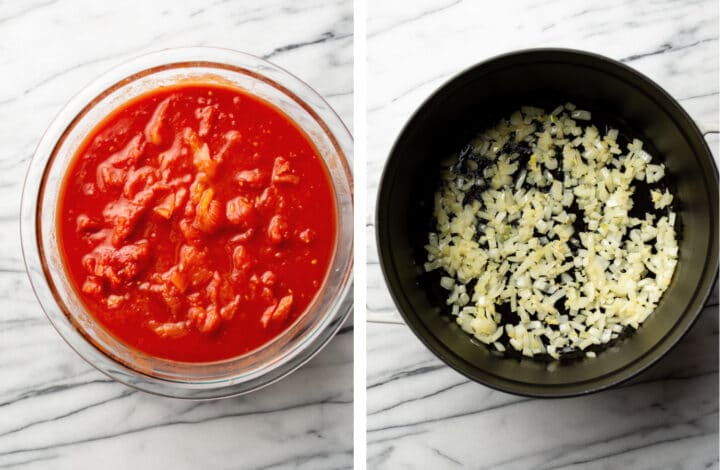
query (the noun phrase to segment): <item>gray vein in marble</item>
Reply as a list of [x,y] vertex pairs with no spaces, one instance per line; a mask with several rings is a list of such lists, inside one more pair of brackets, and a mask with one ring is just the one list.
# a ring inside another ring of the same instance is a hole
[[[596,455],[591,458],[574,460],[560,467],[557,466],[553,463],[549,463],[548,466],[543,466],[537,470],[548,470],[565,468],[569,468],[570,466],[583,465],[609,458],[616,457],[640,450],[644,450],[663,445],[664,444],[681,442],[687,440],[696,439],[700,435],[688,435],[690,436],[668,438],[650,442],[646,444],[625,448],[619,451]],[[498,467],[493,467],[487,467],[488,470]],[[506,462],[502,462],[500,464],[512,462],[513,460]],[[620,436],[621,439],[629,436]],[[633,432],[629,435],[632,436]]]
[[55,393],[95,384],[104,384],[113,383],[113,380],[109,379],[97,379],[79,383],[74,383],[55,385],[41,388],[37,388],[23,393],[16,398],[0,402],[0,408],[25,400],[44,396]]
[[710,91],[710,92],[680,97],[676,99],[681,102],[687,100],[691,100],[696,99],[705,98],[713,96],[718,95],[720,94],[720,91],[716,90],[714,91]]
[[674,45],[667,43],[662,44],[658,49],[651,51],[631,55],[620,59],[621,62],[630,62],[649,57],[668,53],[672,53],[685,50],[701,44],[709,43],[718,41],[717,37],[709,38],[699,40],[689,44]]
[[283,53],[304,47],[320,44],[332,41],[340,40],[352,37],[352,34],[339,35],[332,31],[328,31],[321,34],[320,37],[303,42],[290,44],[279,47],[268,53],[262,56],[265,59],[270,59],[279,54]]
[[[132,390],[128,389],[115,396],[96,402],[74,409],[72,411],[50,418],[29,422],[20,426],[1,433],[0,434],[0,438],[23,431],[32,427],[52,422],[73,416],[83,412],[109,403],[116,400],[124,398],[131,395],[136,392]],[[5,453],[0,452],[0,456],[5,455],[10,455],[15,453],[26,452],[28,449],[20,449]],[[12,404],[15,402],[11,402],[0,405],[0,406]],[[93,383],[105,383],[102,381],[93,381]],[[59,391],[54,389],[53,393]],[[59,446],[57,444],[51,447]],[[29,449],[31,450],[39,450],[37,449]],[[88,383],[84,383],[83,386]]]
[[23,16],[33,12],[41,8],[46,7],[57,2],[59,0],[51,0],[44,2],[35,4],[29,7],[19,11],[15,12],[3,17],[0,17],[0,25],[3,23],[21,18]]
[[[325,454],[319,453],[314,453],[310,454],[302,455],[301,458],[287,459],[283,459],[272,463],[265,466],[259,467],[258,470],[269,470],[279,468],[285,468],[285,466],[293,466],[294,468],[298,468],[305,464],[312,462],[316,458],[325,456]],[[348,451],[343,453],[349,457],[351,457],[353,452]],[[351,466],[341,466],[343,467],[338,467],[338,469],[352,468]]]
[[[0,452],[0,457],[8,455],[51,449],[98,441],[142,432],[154,429],[186,425],[191,425],[235,418],[242,417],[267,415],[320,405],[347,405],[353,402],[345,400],[324,400],[319,402],[311,402],[264,410],[255,410],[247,412],[225,414],[194,420],[178,420],[154,424],[130,429],[117,433],[110,433],[79,440],[57,442],[39,447],[14,449],[10,451]],[[137,392],[125,390],[119,395],[107,400],[83,407],[65,415],[58,416],[57,418],[33,423],[18,429],[20,431],[36,424],[41,424],[64,418],[109,402],[130,396]],[[4,434],[11,434],[15,431]]]
[[396,102],[424,87],[432,83],[440,80],[449,78],[447,73],[443,72],[435,75],[429,78],[425,79],[418,83],[413,84],[397,96],[393,98],[387,103],[379,104],[375,106],[368,108],[368,114],[373,113],[382,109],[388,105]]
[[[192,18],[207,12],[209,8],[217,7],[217,6],[222,4],[227,3],[232,0],[221,0],[216,2],[211,3],[208,7],[205,7],[194,10],[189,13],[188,17]],[[243,10],[243,15],[253,15],[260,12],[264,11],[264,6],[259,8],[252,8]],[[262,16],[258,17],[251,17],[252,22],[262,18]],[[235,23],[236,26],[243,23]]]
[[11,267],[0,267],[0,273],[10,273],[17,274],[21,273],[24,274],[25,272],[23,269]]
[[26,460],[23,460],[8,464],[1,464],[0,467],[4,469],[17,468],[22,466],[26,466],[29,464],[40,462],[45,462],[55,460],[58,456],[58,454],[51,454],[43,456],[31,458]]
[[455,0],[451,2],[432,9],[426,10],[408,18],[404,18],[400,21],[384,28],[373,30],[368,32],[368,38],[371,38],[405,25],[412,23],[427,17],[449,9],[456,5],[460,4],[464,0]]
[[[394,409],[405,404],[427,399],[449,391],[467,383],[467,379],[462,381],[450,384],[430,393],[411,398],[411,399],[369,412],[367,416],[383,413]],[[389,383],[391,381],[387,381],[383,382],[377,383],[367,387],[371,388]]]
[[[508,407],[523,403],[532,402],[536,402],[536,399],[528,398],[523,398],[477,410],[469,411],[465,411],[460,413],[444,415],[440,417],[397,424],[386,426],[382,426],[374,428],[368,427],[368,433],[410,428],[421,425],[436,423],[444,421],[455,420],[453,419],[480,415],[504,409]],[[401,403],[403,404],[415,401],[412,400]],[[446,390],[452,389],[457,387],[447,387]],[[430,396],[439,395],[437,393]],[[389,409],[395,408],[391,406]]]
[[440,364],[434,364],[430,366],[417,367],[411,370],[403,371],[394,374],[389,378],[385,380],[376,382],[369,384],[367,388],[370,389],[382,386],[386,384],[394,381],[413,376],[435,371],[444,368],[444,365]]
[[455,459],[444,453],[437,448],[435,447],[431,447],[431,449],[435,454],[439,456],[446,461],[448,461],[456,466],[461,467],[465,466],[464,465],[464,464],[458,460]]

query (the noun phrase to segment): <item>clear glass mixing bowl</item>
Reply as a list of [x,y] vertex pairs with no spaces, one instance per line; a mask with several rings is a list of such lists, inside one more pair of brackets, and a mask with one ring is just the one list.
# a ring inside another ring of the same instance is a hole
[[[161,395],[195,399],[219,398],[247,393],[279,380],[305,363],[327,343],[343,323],[352,308],[353,231],[353,189],[350,165],[352,158],[352,137],[342,121],[320,95],[299,79],[286,71],[257,57],[235,51],[210,48],[184,48],[166,50],[139,57],[123,64],[103,75],[86,87],[65,106],[44,135],[30,164],[23,189],[21,213],[21,239],[26,268],[36,295],[50,321],[67,343],[90,364],[114,379],[141,390]],[[86,309],[71,284],[61,260],[56,229],[58,195],[67,167],[86,135],[106,116],[123,103],[150,90],[184,81],[228,84],[269,102],[283,112],[305,132],[325,162],[332,182],[336,200],[337,220],[337,240],[329,271],[321,290],[305,312],[283,333],[264,346],[238,357],[215,362],[197,363],[180,362],[154,357],[127,346],[103,329]]]

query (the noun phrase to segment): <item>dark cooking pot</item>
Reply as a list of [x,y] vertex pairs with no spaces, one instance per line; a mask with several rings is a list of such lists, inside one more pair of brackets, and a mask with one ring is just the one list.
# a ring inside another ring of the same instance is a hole
[[[713,285],[718,263],[718,179],[713,157],[699,129],[681,106],[658,85],[633,69],[602,56],[573,50],[535,49],[499,56],[474,66],[447,82],[421,106],[403,129],[390,154],[381,180],[377,205],[377,241],[382,268],[391,293],[404,320],[429,349],[449,365],[471,379],[497,389],[521,395],[551,397],[580,395],[613,386],[639,373],[663,356],[683,335],[696,319]],[[444,305],[442,290],[423,269],[428,232],[432,229],[433,194],[438,185],[439,160],[462,147],[474,134],[524,105],[542,106],[548,111],[568,101],[592,112],[595,124],[612,126],[627,136],[640,138],[656,160],[666,163],[666,177],[677,199],[679,260],[673,280],[655,311],[636,332],[598,354],[597,358],[546,364],[535,360],[501,357],[462,331]]]

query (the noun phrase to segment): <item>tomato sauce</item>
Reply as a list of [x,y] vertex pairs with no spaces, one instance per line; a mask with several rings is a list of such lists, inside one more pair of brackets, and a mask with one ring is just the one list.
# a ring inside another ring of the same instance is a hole
[[306,135],[281,112],[265,102],[239,90],[218,85],[185,84],[157,90],[137,98],[117,109],[91,132],[68,167],[59,201],[58,238],[67,273],[84,304],[101,325],[125,344],[156,357],[189,362],[222,360],[253,350],[279,335],[306,309],[323,284],[334,251],[336,228],[334,195],[325,165]]

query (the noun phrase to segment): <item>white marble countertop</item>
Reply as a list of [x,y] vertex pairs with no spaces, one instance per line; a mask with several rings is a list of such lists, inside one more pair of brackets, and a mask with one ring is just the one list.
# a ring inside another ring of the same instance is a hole
[[[718,468],[718,301],[717,286],[697,324],[668,357],[626,386],[585,397],[547,401],[515,397],[471,382],[436,359],[404,324],[368,324],[368,469],[416,468],[561,469],[685,469]],[[408,117],[428,95],[458,71],[493,55],[522,48],[546,46],[580,48],[616,58],[648,75],[675,96],[695,119],[718,128],[718,4],[715,0],[631,2],[620,0],[581,2],[569,0],[529,0],[498,2],[427,0],[409,3],[368,0],[368,189],[367,198],[368,315],[393,315],[395,309],[380,272],[374,240],[374,207],[378,180],[391,145]],[[707,138],[717,158],[719,137],[713,133]]]
[[353,329],[350,321],[320,354],[298,372],[263,391],[243,397],[211,402],[189,402],[152,396],[111,381],[77,356],[54,331],[33,295],[22,264],[18,225],[19,203],[24,174],[38,140],[61,106],[96,76],[131,56],[169,47],[192,46],[228,47],[262,56],[295,73],[326,97],[349,126],[352,122],[352,0],[265,1],[261,2],[155,1],[32,0],[0,2],[0,468],[38,468],[69,469],[94,468],[273,468],[335,469],[352,467],[352,369]]

